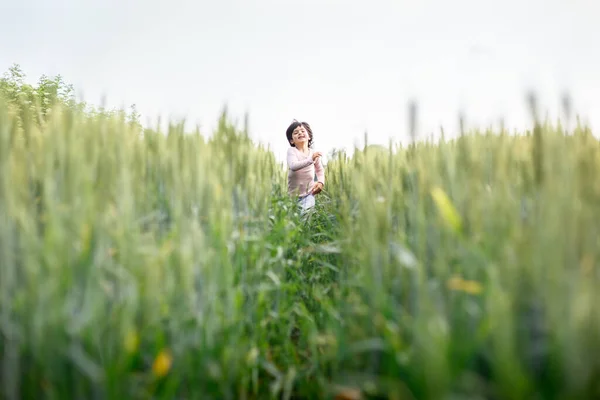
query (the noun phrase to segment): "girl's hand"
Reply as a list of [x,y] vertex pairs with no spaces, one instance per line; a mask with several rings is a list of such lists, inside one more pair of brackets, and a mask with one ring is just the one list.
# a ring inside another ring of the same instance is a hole
[[321,192],[323,188],[323,184],[321,182],[317,182],[314,186],[312,190],[312,194],[315,195]]
[[322,153],[320,152],[315,152],[314,154],[313,152],[312,158],[313,162],[317,160],[316,159],[322,156]]

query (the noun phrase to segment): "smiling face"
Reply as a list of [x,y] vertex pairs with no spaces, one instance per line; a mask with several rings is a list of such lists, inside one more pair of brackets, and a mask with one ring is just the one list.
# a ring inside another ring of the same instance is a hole
[[300,125],[293,130],[292,135],[292,140],[289,142],[292,144],[296,147],[302,147],[303,143],[307,143],[309,141],[310,137],[307,131],[304,126]]
[[302,147],[306,146],[310,147],[312,143],[312,133],[310,128],[307,123],[303,122],[294,121],[288,128],[286,132],[286,136],[289,142],[292,147]]

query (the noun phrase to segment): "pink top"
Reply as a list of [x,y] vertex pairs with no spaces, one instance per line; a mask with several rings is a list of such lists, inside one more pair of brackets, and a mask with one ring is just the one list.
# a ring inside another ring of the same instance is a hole
[[325,183],[324,168],[321,162],[321,157],[314,163],[312,159],[313,150],[309,149],[309,155],[302,154],[296,147],[290,147],[287,153],[288,175],[288,193],[293,194],[297,193],[301,197],[310,194],[315,183],[314,180],[315,173],[318,182]]

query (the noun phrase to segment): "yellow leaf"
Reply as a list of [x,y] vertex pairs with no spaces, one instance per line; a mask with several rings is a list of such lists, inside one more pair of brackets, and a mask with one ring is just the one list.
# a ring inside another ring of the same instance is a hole
[[166,375],[169,371],[171,367],[172,363],[172,356],[168,350],[162,350],[157,356],[154,361],[152,367],[153,372],[156,377],[162,377]]
[[481,293],[483,289],[481,284],[479,282],[473,281],[464,281],[463,286],[463,291],[467,292],[467,293],[475,295]]
[[436,187],[431,190],[431,195],[438,209],[445,224],[458,233],[462,227],[462,223],[461,218],[458,212],[444,191],[440,187]]
[[447,283],[449,289],[453,290],[460,291],[475,295],[481,293],[483,289],[482,285],[478,281],[466,280],[460,277],[454,277],[449,279]]

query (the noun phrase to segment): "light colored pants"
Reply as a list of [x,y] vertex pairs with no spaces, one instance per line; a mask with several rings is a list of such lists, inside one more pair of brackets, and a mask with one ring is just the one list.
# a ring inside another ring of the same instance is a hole
[[299,198],[299,204],[301,207],[303,211],[305,211],[311,208],[315,205],[315,199],[314,195],[310,194]]

